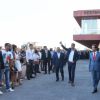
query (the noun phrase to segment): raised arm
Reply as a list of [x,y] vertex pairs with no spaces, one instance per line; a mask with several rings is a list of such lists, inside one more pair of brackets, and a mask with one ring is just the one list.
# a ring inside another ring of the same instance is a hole
[[67,51],[68,51],[68,47],[67,49],[62,43],[61,41],[60,43],[61,47]]

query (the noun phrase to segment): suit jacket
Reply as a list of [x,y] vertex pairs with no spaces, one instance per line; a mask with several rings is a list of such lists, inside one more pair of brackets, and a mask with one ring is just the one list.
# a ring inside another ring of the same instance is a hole
[[53,65],[56,67],[63,67],[65,63],[64,62],[64,53],[60,53],[60,58],[58,58],[58,55],[56,51],[53,55]]
[[41,58],[42,60],[46,60],[47,59],[50,60],[51,58],[51,54],[49,50],[48,51],[48,57],[46,58],[46,54],[44,49],[42,50],[41,51],[41,55],[42,53]]
[[4,69],[4,63],[2,53],[2,51],[0,51],[0,69]]
[[90,53],[89,60],[89,71],[99,71],[100,73],[100,52],[97,51],[96,58],[96,60],[93,59],[93,52]]
[[[61,45],[63,49],[65,49],[67,52],[67,61],[69,59],[70,51],[71,53],[71,48],[67,48],[63,45]],[[75,50],[73,60],[76,64],[76,62],[79,58],[79,56],[77,50]]]

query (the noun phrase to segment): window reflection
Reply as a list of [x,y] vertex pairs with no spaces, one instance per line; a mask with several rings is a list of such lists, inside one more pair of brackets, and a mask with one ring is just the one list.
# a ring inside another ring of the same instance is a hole
[[81,33],[84,34],[100,34],[100,19],[84,19],[81,21],[82,31]]

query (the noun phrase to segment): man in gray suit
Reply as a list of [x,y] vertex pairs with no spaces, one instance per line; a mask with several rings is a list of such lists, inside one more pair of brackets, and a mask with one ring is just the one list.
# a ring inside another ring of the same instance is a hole
[[89,70],[92,74],[93,81],[93,85],[94,89],[92,93],[93,93],[93,94],[98,92],[97,88],[100,78],[100,52],[97,51],[97,47],[94,43],[92,46],[92,52],[90,53],[89,66]]

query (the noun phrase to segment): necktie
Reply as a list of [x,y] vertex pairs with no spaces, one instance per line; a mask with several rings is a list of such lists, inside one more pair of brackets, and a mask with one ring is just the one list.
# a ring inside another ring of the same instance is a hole
[[93,58],[94,62],[96,59],[96,53],[94,51]]

